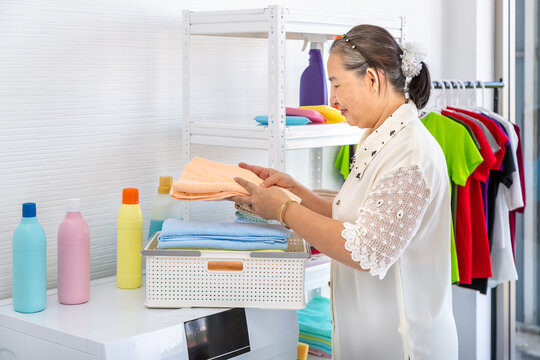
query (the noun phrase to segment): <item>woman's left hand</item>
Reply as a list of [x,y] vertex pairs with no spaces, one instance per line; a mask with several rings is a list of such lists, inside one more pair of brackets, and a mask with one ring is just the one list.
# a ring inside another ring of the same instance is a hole
[[229,200],[234,201],[247,206],[259,216],[265,219],[274,220],[279,219],[279,212],[282,204],[289,200],[289,197],[278,187],[263,188],[258,186],[253,183],[242,178],[234,178],[234,180],[251,194],[247,196],[237,195],[226,199]]

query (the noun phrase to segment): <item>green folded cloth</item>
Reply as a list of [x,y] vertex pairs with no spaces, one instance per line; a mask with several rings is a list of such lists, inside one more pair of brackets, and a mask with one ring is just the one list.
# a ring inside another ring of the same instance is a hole
[[330,300],[327,298],[318,296],[313,298],[310,302],[307,303],[305,308],[297,311],[299,326],[299,330],[300,334],[312,336],[316,338],[323,339],[331,343],[332,329],[332,323],[330,307]]
[[331,340],[320,338],[306,334],[302,333],[300,333],[299,338],[303,340],[308,340],[316,342],[319,342],[326,345],[331,346]]

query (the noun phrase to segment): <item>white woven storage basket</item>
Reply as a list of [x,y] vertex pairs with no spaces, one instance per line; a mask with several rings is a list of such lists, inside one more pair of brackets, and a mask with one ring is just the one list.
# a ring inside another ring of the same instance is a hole
[[146,258],[146,297],[145,306],[150,307],[170,308],[189,307],[245,307],[279,309],[300,309],[305,307],[304,285],[305,279],[305,262],[310,255],[310,251],[305,241],[293,233],[289,240],[288,250],[284,252],[244,251],[165,250],[156,248],[159,232],[154,235],[149,243],[141,252]]

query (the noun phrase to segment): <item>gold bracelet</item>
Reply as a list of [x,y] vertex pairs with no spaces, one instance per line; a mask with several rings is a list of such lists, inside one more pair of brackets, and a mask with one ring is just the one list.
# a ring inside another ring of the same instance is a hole
[[287,208],[293,203],[294,203],[298,204],[298,202],[294,200],[289,200],[284,203],[281,206],[279,214],[279,220],[282,226],[286,228],[286,229],[290,229],[290,227],[285,224],[284,221],[284,214]]

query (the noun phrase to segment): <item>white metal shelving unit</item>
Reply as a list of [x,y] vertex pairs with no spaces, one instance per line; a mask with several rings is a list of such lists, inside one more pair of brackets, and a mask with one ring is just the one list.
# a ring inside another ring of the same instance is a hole
[[[344,123],[297,126],[285,126],[285,45],[287,39],[304,40],[304,34],[324,35],[327,40],[333,40],[335,36],[343,34],[358,24],[369,23],[385,27],[397,40],[404,41],[406,26],[404,17],[396,17],[388,19],[366,18],[355,16],[330,16],[314,10],[297,11],[277,5],[273,5],[263,9],[192,12],[184,9],[183,16],[184,25],[183,48],[183,155],[184,165],[191,157],[191,144],[268,150],[268,166],[285,171],[285,154],[286,150],[310,149],[310,158],[313,188],[321,188],[322,147],[354,144],[359,142],[362,131]],[[252,118],[252,114],[246,114],[245,124],[228,124],[212,122],[194,122],[190,120],[190,56],[192,35],[255,38],[268,38],[268,127],[257,126]],[[330,266],[329,259],[306,265],[306,292],[326,285],[329,279]],[[189,220],[189,207],[185,206],[184,218]]]
[[[270,167],[285,171],[285,151],[295,149],[312,149],[311,158],[314,187],[320,187],[320,162],[322,158],[322,147],[357,143],[363,132],[344,123],[297,126],[285,126],[285,96],[284,92],[285,74],[285,39],[303,39],[303,34],[314,34],[323,35],[329,40],[333,40],[335,35],[344,33],[354,26],[363,23],[370,23],[385,27],[392,35],[403,41],[405,37],[405,21],[403,17],[397,17],[390,19],[332,16],[311,10],[298,11],[290,10],[278,5],[273,5],[263,9],[224,11],[183,12],[184,28],[183,53],[183,157],[185,161],[190,159],[191,145],[196,144],[268,150],[268,163]],[[191,122],[190,117],[190,52],[192,35],[258,38],[268,38],[268,103],[269,127],[258,127],[247,113],[245,125],[235,125],[211,122]]]

